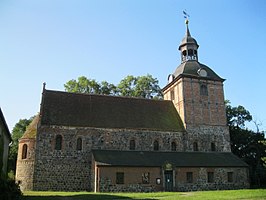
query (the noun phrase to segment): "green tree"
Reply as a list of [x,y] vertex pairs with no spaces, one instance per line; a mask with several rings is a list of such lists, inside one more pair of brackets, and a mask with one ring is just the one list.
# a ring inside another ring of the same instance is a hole
[[162,94],[157,79],[152,77],[152,76],[148,74],[145,76],[141,76],[135,77],[130,75],[121,80],[119,84],[116,86],[107,82],[108,81],[103,81],[99,83],[93,79],[89,79],[84,76],[79,77],[77,80],[72,79],[65,84],[64,83],[65,91],[70,92],[78,93],[97,94],[120,96],[138,97],[143,98],[158,98],[156,99],[162,98]]
[[119,96],[129,96],[133,97],[135,96],[134,91],[135,89],[134,88],[136,84],[136,77],[132,76],[133,75],[128,75],[128,76],[121,80],[117,87],[118,89]]
[[229,128],[231,141],[231,148],[232,152],[244,161],[250,166],[250,171],[251,183],[254,185],[259,185],[266,184],[266,167],[265,169],[266,161],[265,156],[266,158],[266,140],[263,131],[259,131],[258,127],[256,131],[250,130],[246,128],[246,122],[250,122],[252,119],[252,117],[248,110],[247,110],[242,106],[232,107],[229,101],[226,101],[226,108],[227,120]]
[[232,107],[230,104],[230,101],[226,100],[226,108],[227,118],[228,126],[231,127],[239,127],[244,128],[246,122],[250,122],[252,120],[252,116],[249,111],[244,108],[244,107],[240,105],[236,107]]
[[18,146],[19,140],[22,136],[26,130],[26,127],[30,124],[33,119],[33,117],[29,118],[31,119],[20,119],[19,122],[16,123],[12,131],[11,138],[12,136],[12,143],[10,147],[10,150],[8,160],[8,171],[12,171],[11,170],[15,173],[16,169],[16,163],[18,150]]
[[100,85],[100,87],[99,94],[108,95],[116,95],[117,93],[117,87],[113,84],[111,84],[106,81],[102,81]]
[[134,92],[136,97],[141,97],[150,99],[151,98],[162,98],[161,88],[160,88],[158,84],[158,80],[157,79],[152,77],[152,76],[148,74],[149,75],[144,76],[140,76],[136,78],[135,92],[134,90]]

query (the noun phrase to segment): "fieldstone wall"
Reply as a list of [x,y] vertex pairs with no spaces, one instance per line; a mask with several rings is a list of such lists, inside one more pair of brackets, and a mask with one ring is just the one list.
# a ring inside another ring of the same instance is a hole
[[127,185],[112,184],[110,179],[105,178],[101,178],[99,182],[99,188],[101,192],[156,192],[155,187],[154,185],[150,185],[136,184],[125,184]]
[[[226,168],[218,167],[220,168],[198,167],[188,168],[182,167],[184,168],[176,168],[174,171],[174,175],[173,180],[175,181],[173,184],[173,191],[190,191],[213,190],[217,190],[240,189],[249,188],[248,168],[243,167],[243,168],[237,167],[239,168],[232,167]],[[164,179],[163,171],[160,167],[154,168],[144,168],[142,169],[138,167],[125,167],[99,166],[97,171],[99,173],[96,178],[98,186],[98,192],[150,192],[163,191]],[[150,177],[150,181],[149,184],[142,184],[140,178],[143,172],[143,171],[148,172]],[[125,173],[124,178],[124,184],[116,184],[116,173],[117,171]],[[187,172],[192,172],[192,182],[188,183],[186,175],[187,175]],[[208,172],[213,172],[213,180],[211,181],[208,180]],[[232,173],[232,179],[230,182],[228,179],[228,172]],[[157,178],[161,178],[161,182],[158,186],[155,181]]]
[[[189,169],[183,168],[181,169],[177,169],[176,186],[176,190],[179,191],[188,191],[211,190],[217,190],[242,189],[249,188],[249,184],[248,169],[246,168],[199,168]],[[191,183],[187,183],[186,178],[186,172],[188,172],[189,171],[193,171],[193,182]],[[210,183],[208,180],[207,176],[208,172],[213,172],[214,174],[214,181]],[[232,182],[228,182],[227,172],[233,172],[233,180]]]
[[201,125],[195,126],[190,125],[186,127],[188,128],[187,129],[188,135],[187,133],[188,139],[187,137],[188,145],[188,151],[193,151],[193,143],[196,142],[198,143],[198,150],[201,151],[211,151],[211,143],[215,143],[215,151],[220,152],[231,152],[230,141],[230,137],[229,130],[227,126],[215,126]]
[[[177,146],[177,151],[185,151],[184,143],[185,133],[175,132],[167,132],[140,130],[114,129],[88,128],[65,127],[59,126],[43,126],[38,129],[36,145],[36,159],[34,173],[33,189],[36,190],[71,191],[92,190],[91,169],[91,149],[129,150],[129,144],[131,139],[134,139],[136,144],[136,150],[149,151],[153,151],[153,144],[154,140],[159,140],[159,151],[171,151],[171,142],[175,141]],[[62,135],[62,150],[55,150],[55,141],[56,135]],[[82,150],[78,151],[76,148],[78,138],[82,138]]]

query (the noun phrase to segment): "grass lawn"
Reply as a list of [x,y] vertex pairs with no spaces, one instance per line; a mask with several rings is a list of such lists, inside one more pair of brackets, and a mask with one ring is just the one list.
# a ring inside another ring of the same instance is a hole
[[23,200],[88,200],[138,200],[142,199],[151,200],[169,200],[184,199],[188,200],[192,199],[207,200],[227,200],[234,199],[251,200],[256,199],[266,200],[266,189],[254,189],[252,190],[238,190],[216,191],[211,191],[189,192],[169,192],[147,193],[102,193],[80,192],[25,192],[24,195]]

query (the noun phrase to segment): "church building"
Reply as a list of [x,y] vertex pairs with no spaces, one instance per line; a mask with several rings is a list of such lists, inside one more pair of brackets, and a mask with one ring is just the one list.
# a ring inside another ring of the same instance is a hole
[[249,187],[248,165],[231,153],[229,131],[226,120],[223,86],[224,79],[219,76],[209,67],[199,62],[198,51],[199,46],[197,42],[191,35],[186,20],[186,32],[179,47],[182,62],[168,78],[168,84],[162,89],[164,100],[158,100],[90,94],[81,94],[47,90],[44,85],[43,90],[40,111],[19,141],[16,180],[20,183],[22,190],[83,191],[108,192],[141,192],[174,191],[217,190],[226,189],[240,189]]

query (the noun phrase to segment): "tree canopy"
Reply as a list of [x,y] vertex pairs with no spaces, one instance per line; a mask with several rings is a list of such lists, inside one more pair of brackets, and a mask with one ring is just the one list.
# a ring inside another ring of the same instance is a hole
[[250,166],[250,175],[252,184],[259,185],[266,184],[266,141],[265,136],[263,131],[260,132],[258,128],[256,132],[247,128],[246,127],[246,122],[252,121],[252,117],[248,110],[247,110],[242,106],[232,107],[229,101],[226,101],[226,108],[227,120],[229,128],[231,141],[231,148],[232,152],[244,161]]
[[148,74],[145,76],[140,76],[134,77],[136,76],[129,75],[120,81],[118,85],[111,84],[106,81],[103,81],[100,83],[93,79],[89,79],[84,76],[79,77],[77,80],[72,79],[65,84],[64,83],[65,91],[70,92],[78,93],[97,94],[107,95],[122,96],[138,97],[142,98],[146,98],[150,99],[155,98],[159,99],[162,98],[162,95],[158,80],[150,75]]

